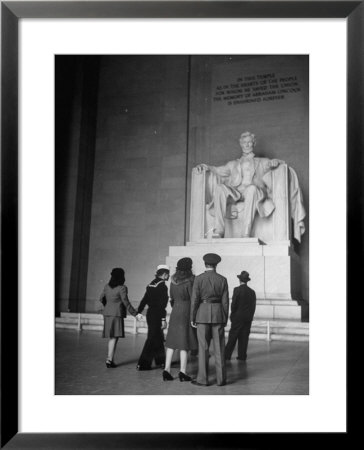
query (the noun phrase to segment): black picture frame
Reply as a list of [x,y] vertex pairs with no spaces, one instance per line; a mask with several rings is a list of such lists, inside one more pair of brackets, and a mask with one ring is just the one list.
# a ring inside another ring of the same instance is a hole
[[[18,330],[14,319],[18,316],[17,292],[18,280],[18,70],[18,23],[20,18],[346,18],[348,38],[347,59],[348,84],[347,89],[347,176],[348,181],[347,198],[347,246],[348,250],[347,265],[347,299],[359,291],[359,282],[363,273],[363,188],[362,173],[363,169],[364,91],[364,1],[308,1],[90,1],[83,2],[71,1],[37,1],[1,1],[1,8],[1,236],[1,388],[1,448],[50,448],[54,449],[77,448],[93,449],[98,448],[215,448],[254,448],[268,446],[277,435],[265,433],[259,434],[253,433],[245,434],[243,440],[240,433],[167,433],[110,433],[18,433],[18,422]],[[279,441],[281,447],[297,439],[296,433],[280,435]],[[306,432],[298,442],[303,445],[310,436]],[[350,427],[348,423],[348,432],[334,438],[349,437]],[[354,261],[353,254],[359,250],[360,259]]]

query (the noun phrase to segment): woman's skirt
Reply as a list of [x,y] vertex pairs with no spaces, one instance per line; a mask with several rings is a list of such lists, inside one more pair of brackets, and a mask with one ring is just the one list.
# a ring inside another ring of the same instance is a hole
[[190,324],[190,301],[175,301],[175,303],[172,310],[165,344],[167,348],[190,351],[188,350],[195,350],[198,348],[196,331]]
[[104,338],[123,338],[125,337],[124,328],[124,322],[122,317],[106,316],[104,316],[104,326],[102,336]]

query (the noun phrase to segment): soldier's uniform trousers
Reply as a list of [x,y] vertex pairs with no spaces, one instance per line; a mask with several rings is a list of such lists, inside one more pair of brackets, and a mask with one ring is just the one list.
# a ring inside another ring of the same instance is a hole
[[213,342],[214,353],[217,384],[221,384],[226,383],[225,352],[225,345],[224,324],[215,323],[197,323],[197,335],[199,348],[198,369],[197,382],[203,384],[208,384],[209,360],[209,346],[210,348],[211,338]]

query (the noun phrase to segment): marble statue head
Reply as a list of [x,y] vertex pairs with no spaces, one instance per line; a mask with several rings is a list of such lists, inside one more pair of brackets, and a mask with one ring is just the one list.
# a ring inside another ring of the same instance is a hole
[[256,138],[254,134],[250,132],[245,132],[240,135],[239,142],[240,145],[243,153],[251,153],[253,150],[256,144]]

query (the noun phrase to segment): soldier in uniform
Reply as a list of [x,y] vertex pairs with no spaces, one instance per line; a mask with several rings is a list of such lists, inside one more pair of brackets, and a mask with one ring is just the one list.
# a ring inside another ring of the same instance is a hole
[[217,385],[222,386],[226,384],[225,356],[225,342],[224,329],[228,319],[229,301],[228,286],[226,278],[216,272],[216,266],[221,261],[221,257],[216,254],[210,253],[204,255],[203,259],[205,263],[206,271],[195,278],[191,300],[191,325],[197,328],[197,335],[199,348],[198,359],[198,372],[197,379],[192,381],[193,384],[200,386],[208,386],[209,347],[212,337],[214,349]]
[[164,368],[165,357],[164,338],[163,329],[166,329],[166,308],[168,301],[168,290],[165,283],[169,278],[170,271],[168,265],[159,265],[154,279],[147,287],[145,294],[139,305],[137,312],[140,313],[144,310],[145,306],[149,306],[146,316],[148,327],[148,335],[137,365],[137,370],[150,370],[154,358],[157,366]]

